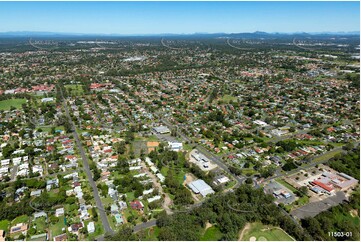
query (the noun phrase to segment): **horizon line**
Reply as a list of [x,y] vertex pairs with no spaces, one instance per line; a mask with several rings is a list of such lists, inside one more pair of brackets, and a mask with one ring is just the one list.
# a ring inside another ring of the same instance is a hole
[[62,32],[42,31],[20,30],[14,31],[1,31],[0,34],[47,34],[70,35],[101,35],[116,36],[114,35],[121,36],[138,36],[173,35],[206,35],[223,34],[227,35],[236,34],[254,34],[258,33],[271,34],[286,34],[290,35],[295,34],[356,34],[360,35],[360,30],[348,31],[317,31],[309,32],[305,31],[285,32],[279,32],[277,31],[269,32],[258,30],[251,32],[203,32],[181,33],[133,33],[129,34],[113,33],[93,33],[87,32],[89,33],[69,32]]

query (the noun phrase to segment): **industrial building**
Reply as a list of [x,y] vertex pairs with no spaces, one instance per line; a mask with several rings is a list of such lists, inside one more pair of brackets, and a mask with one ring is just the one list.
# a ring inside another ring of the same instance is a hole
[[170,133],[170,131],[168,127],[164,126],[160,126],[158,127],[154,127],[153,129],[156,133],[160,134],[163,134]]
[[209,194],[213,194],[214,192],[214,190],[206,183],[202,180],[201,179],[194,181],[188,184],[188,187],[196,194],[200,194],[204,197],[205,197]]

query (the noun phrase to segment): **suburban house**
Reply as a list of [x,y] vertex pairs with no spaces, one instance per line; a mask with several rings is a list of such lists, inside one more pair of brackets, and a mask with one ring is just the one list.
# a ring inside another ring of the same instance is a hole
[[28,229],[28,224],[22,223],[20,223],[10,228],[10,234],[12,234],[20,232],[26,232]]

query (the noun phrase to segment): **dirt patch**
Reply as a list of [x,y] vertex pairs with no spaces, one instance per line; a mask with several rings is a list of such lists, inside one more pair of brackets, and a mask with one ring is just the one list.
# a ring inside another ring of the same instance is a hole
[[270,230],[272,228],[266,227],[268,228],[261,229],[262,232]]
[[189,173],[187,173],[185,174],[186,178],[186,179],[183,183],[183,185],[185,185],[195,180],[196,180],[196,178],[193,174]]
[[207,222],[205,227],[205,231],[206,230],[214,225],[210,224],[212,223]]
[[243,238],[245,233],[249,230],[251,226],[250,227],[250,223],[247,223],[244,228],[240,231],[240,233],[238,241],[242,241]]
[[148,148],[151,147],[158,147],[159,146],[159,142],[147,142],[147,146]]
[[350,213],[352,217],[357,217],[358,215],[358,210],[354,209],[349,211],[351,212]]

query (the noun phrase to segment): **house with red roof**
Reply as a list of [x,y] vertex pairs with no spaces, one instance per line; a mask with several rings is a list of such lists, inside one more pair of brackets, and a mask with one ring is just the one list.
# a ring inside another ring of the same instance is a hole
[[144,205],[143,204],[141,201],[136,200],[136,201],[131,202],[130,205],[132,209],[138,210],[142,210],[144,209]]

